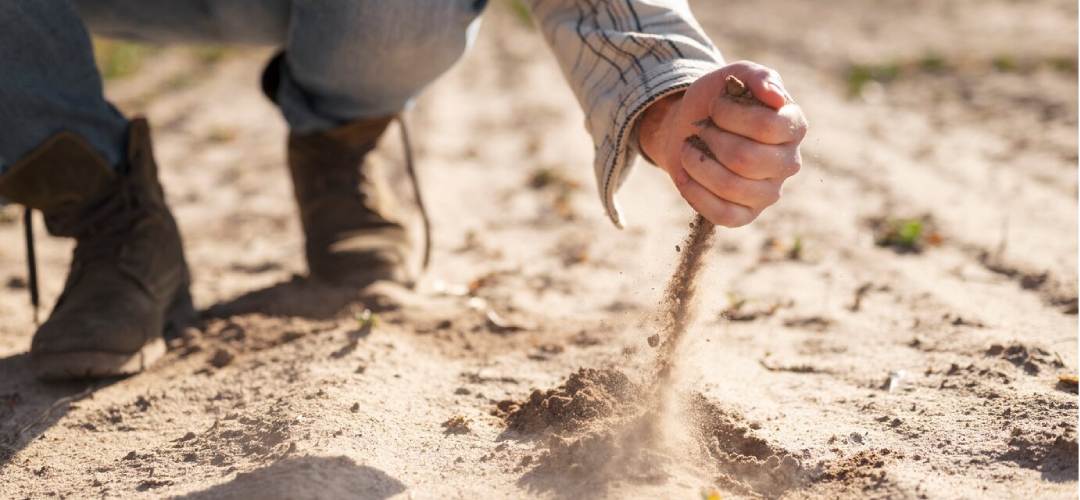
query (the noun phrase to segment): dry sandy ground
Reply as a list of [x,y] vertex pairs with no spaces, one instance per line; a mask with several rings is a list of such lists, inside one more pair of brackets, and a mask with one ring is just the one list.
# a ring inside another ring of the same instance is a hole
[[[554,389],[580,368],[619,368],[635,384],[648,373],[653,312],[691,215],[659,172],[641,165],[621,195],[631,226],[619,232],[604,219],[591,186],[591,149],[579,111],[535,32],[501,9],[492,9],[476,50],[426,94],[412,116],[435,230],[434,264],[417,293],[360,304],[354,292],[321,288],[303,280],[302,246],[283,163],[283,124],[254,85],[267,51],[244,49],[216,62],[179,49],[160,52],[134,77],[109,83],[109,92],[126,110],[150,115],[168,194],[182,226],[203,318],[200,330],[144,375],[104,383],[40,384],[29,378],[25,353],[34,327],[22,283],[24,254],[15,209],[0,211],[0,406],[0,497],[248,497],[279,498],[640,497],[695,498],[708,487],[732,497],[1067,498],[1077,492],[1077,394],[1058,377],[1077,371],[1077,97],[1075,1],[946,1],[722,2],[694,1],[703,24],[731,59],[750,58],[778,67],[811,120],[804,171],[787,186],[783,202],[746,229],[722,230],[704,277],[700,314],[682,358],[682,382],[669,390],[690,406],[667,416],[688,432],[654,447],[635,438],[633,425],[614,436],[597,431],[633,417],[594,386],[577,414],[551,415],[551,424],[509,429],[499,414],[537,389]],[[924,251],[907,254],[875,244],[873,219],[931,216]],[[39,238],[46,302],[59,293],[70,248],[67,241]],[[878,79],[851,96],[850,65],[860,64]],[[356,319],[366,307],[378,310],[374,328]]]

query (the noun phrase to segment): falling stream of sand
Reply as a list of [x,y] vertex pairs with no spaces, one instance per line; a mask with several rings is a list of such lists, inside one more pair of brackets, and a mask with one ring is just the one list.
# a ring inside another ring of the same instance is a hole
[[[698,213],[690,223],[690,230],[682,245],[678,249],[680,255],[678,263],[665,288],[658,317],[660,332],[649,339],[649,344],[658,347],[654,375],[645,397],[648,415],[652,415],[651,430],[654,446],[679,448],[687,440],[695,423],[686,421],[694,417],[682,414],[685,407],[679,399],[680,391],[676,390],[679,374],[678,362],[680,358],[679,350],[694,319],[698,282],[715,235],[715,225]],[[740,103],[748,105],[761,105],[741,80],[733,76],[728,76],[725,82],[726,97]],[[714,161],[719,162],[706,143],[699,136],[693,136],[688,139],[703,155]]]
[[[699,213],[690,224],[690,231],[680,250],[680,260],[664,291],[659,318],[661,330],[658,337],[650,337],[650,345],[660,344],[657,357],[655,382],[659,388],[670,384],[677,357],[677,351],[694,316],[694,311],[697,282],[704,264],[706,255],[711,247],[715,235],[714,225]],[[747,105],[762,105],[753,96],[743,82],[734,76],[728,76],[725,82],[726,97]],[[702,154],[714,161],[719,162],[707,145],[697,136],[692,136],[689,140]]]
[[673,275],[667,284],[661,304],[660,322],[661,328],[656,370],[658,384],[666,384],[671,376],[673,366],[676,360],[676,352],[694,315],[694,300],[696,293],[697,281],[704,264],[705,256],[711,247],[714,235],[714,225],[702,216],[698,214],[691,223],[689,232],[680,251],[680,260]]

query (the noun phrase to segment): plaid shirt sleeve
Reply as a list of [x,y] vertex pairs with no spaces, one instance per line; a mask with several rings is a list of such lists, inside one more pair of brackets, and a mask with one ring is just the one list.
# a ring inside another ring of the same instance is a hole
[[693,18],[686,0],[526,0],[546,40],[552,49],[586,116],[586,126],[595,144],[595,170],[599,192],[607,214],[617,226],[622,227],[622,218],[615,194],[638,155],[636,132],[637,118],[648,105],[665,96],[683,90],[700,77],[720,67],[724,59]]

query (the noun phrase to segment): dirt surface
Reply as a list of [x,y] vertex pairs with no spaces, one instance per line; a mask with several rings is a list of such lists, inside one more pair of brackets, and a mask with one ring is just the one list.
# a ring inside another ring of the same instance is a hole
[[[285,126],[255,84],[270,49],[235,49],[218,58],[180,47],[156,52],[134,76],[109,81],[108,92],[124,110],[150,116],[167,193],[184,235],[202,318],[151,371],[125,380],[47,385],[31,380],[25,353],[34,327],[25,287],[19,211],[9,206],[0,215],[0,497],[393,498],[549,497],[694,498],[714,487],[726,497],[1073,498],[1077,487],[1077,393],[1068,376],[1077,371],[1077,34],[1075,1],[935,1],[739,2],[691,2],[705,26],[730,59],[752,59],[777,68],[810,120],[803,171],[785,187],[785,198],[750,227],[719,230],[700,279],[697,321],[688,328],[669,417],[606,395],[604,384],[588,389],[605,410],[570,413],[576,421],[535,411],[540,424],[511,428],[497,407],[505,400],[530,409],[530,394],[567,397],[567,380],[582,369],[622,372],[630,384],[645,388],[656,350],[646,340],[691,215],[661,171],[639,164],[621,194],[630,227],[619,232],[605,220],[592,188],[591,147],[580,112],[537,33],[495,4],[474,51],[426,93],[410,116],[436,235],[433,265],[417,292],[329,289],[303,280],[302,244],[283,160]],[[62,286],[71,242],[40,237],[43,300],[50,306]]]

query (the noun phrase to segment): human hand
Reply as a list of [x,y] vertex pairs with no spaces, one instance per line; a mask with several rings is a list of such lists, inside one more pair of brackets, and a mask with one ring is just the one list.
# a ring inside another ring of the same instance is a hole
[[[735,62],[698,79],[684,93],[670,96],[650,105],[643,114],[639,129],[639,142],[642,152],[668,173],[683,198],[699,213],[718,226],[737,227],[750,223],[766,208],[779,200],[783,182],[801,169],[800,144],[807,130],[807,123],[800,108],[785,91],[779,76],[775,71],[752,62]],[[729,97],[725,90],[725,80],[731,74],[743,82],[760,104],[748,104]],[[710,149],[704,153],[691,142],[695,135]]]

